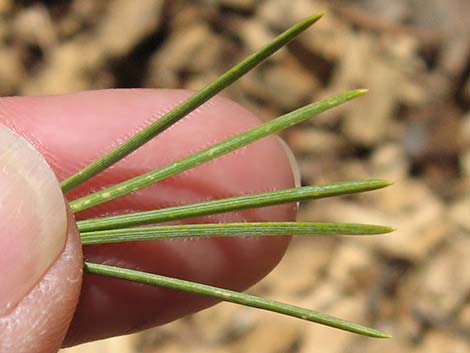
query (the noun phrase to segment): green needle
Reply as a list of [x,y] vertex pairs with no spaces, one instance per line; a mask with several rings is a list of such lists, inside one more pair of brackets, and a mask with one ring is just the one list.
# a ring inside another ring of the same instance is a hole
[[247,195],[240,196],[216,200],[192,204],[148,211],[83,220],[77,222],[78,229],[82,232],[129,227],[184,219],[252,208],[256,208],[298,201],[316,199],[355,193],[373,190],[388,186],[390,183],[383,180],[363,180],[359,181],[341,182],[323,185],[294,188],[278,191]]
[[77,173],[62,181],[61,185],[64,193],[68,192],[111,166],[137,149],[144,144],[181,119],[224,89],[285,45],[295,37],[304,31],[321,18],[324,14],[316,14],[307,18],[293,26],[274,39],[274,40],[229,70],[207,86],[186,100],[171,111],[120,145],[112,151],[89,165]]
[[311,222],[244,222],[240,223],[202,224],[178,225],[128,228],[96,231],[92,232],[84,232],[80,234],[81,243],[84,245],[136,241],[163,239],[176,238],[201,237],[267,236],[298,235],[371,235],[388,233],[394,230],[390,227],[374,225],[360,224],[324,223]]
[[201,151],[161,168],[133,178],[121,183],[99,191],[70,202],[71,211],[75,213],[98,205],[112,200],[155,183],[162,180],[180,173],[235,150],[262,138],[272,134],[277,133],[285,129],[308,119],[318,114],[367,93],[365,89],[359,89],[346,92],[306,106],[284,115],[226,140],[213,145]]
[[86,262],[83,269],[88,273],[101,275],[155,286],[159,286],[206,296],[218,299],[225,301],[274,312],[321,324],[362,335],[378,338],[390,338],[391,336],[383,332],[354,323],[333,317],[310,310],[272,300],[266,299],[243,293],[192,282],[139,271],[110,266]]

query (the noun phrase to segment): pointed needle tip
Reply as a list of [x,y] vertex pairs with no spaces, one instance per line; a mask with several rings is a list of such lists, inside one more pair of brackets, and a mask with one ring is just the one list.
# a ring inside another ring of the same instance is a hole
[[382,229],[381,230],[382,234],[386,234],[396,231],[396,229],[392,227],[386,226],[381,226]]
[[[378,188],[382,188],[387,187],[394,184],[393,183],[393,182],[383,179],[370,179],[371,184],[375,186],[374,187]],[[367,183],[367,180],[366,181]]]
[[370,233],[364,234],[362,235],[382,235],[390,233],[396,231],[396,229],[392,227],[386,226],[376,225],[371,226],[373,227],[370,231]]
[[382,339],[388,339],[393,338],[392,335],[376,329],[369,329],[367,333],[364,332],[363,334],[370,337]]
[[358,95],[363,95],[367,93],[368,91],[368,89],[364,88],[362,89],[357,89],[356,91]]
[[319,12],[321,13],[316,13],[308,17],[305,21],[309,23],[311,25],[318,21],[320,19],[325,15],[325,12]]

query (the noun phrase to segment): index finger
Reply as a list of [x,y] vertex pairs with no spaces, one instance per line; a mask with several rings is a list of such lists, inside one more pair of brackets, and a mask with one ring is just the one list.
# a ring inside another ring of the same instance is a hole
[[[108,90],[60,96],[13,98],[3,98],[0,107],[0,122],[15,129],[35,144],[42,152],[60,179],[64,178],[111,149],[118,143],[166,112],[189,95],[189,91],[171,90]],[[159,241],[91,246],[84,249],[87,260],[129,267],[237,290],[245,289],[267,274],[280,259],[288,243],[288,238],[251,239],[208,239]],[[292,187],[294,182],[288,159],[276,137],[268,137],[242,149],[129,195],[76,215],[80,219],[104,215],[159,208],[251,193],[282,189]],[[79,306],[68,336],[67,345],[124,333],[167,322],[215,303],[201,297],[104,278],[86,276]],[[131,155],[68,195],[73,198],[162,166],[242,131],[260,124],[253,114],[227,99],[216,97]],[[270,221],[286,221],[295,219],[295,205],[276,206],[197,218],[185,222]]]

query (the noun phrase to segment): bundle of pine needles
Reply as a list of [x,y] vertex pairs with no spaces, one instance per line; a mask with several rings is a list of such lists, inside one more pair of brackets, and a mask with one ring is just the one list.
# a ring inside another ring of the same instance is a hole
[[[392,228],[375,225],[307,222],[256,222],[213,224],[168,225],[156,226],[157,223],[239,210],[368,191],[388,186],[388,182],[381,180],[365,180],[314,186],[307,186],[278,191],[241,196],[155,210],[77,221],[81,240],[83,245],[189,237],[276,236],[281,235],[370,235],[390,232]],[[233,151],[264,137],[281,131],[364,94],[367,90],[359,89],[346,92],[300,108],[163,167],[69,202],[74,213],[102,204],[178,174]],[[169,112],[107,154],[65,180],[60,184],[65,194],[105,170],[143,145],[186,116],[282,47],[321,18],[323,14],[316,14],[298,23],[280,35],[271,42],[229,70],[214,81]],[[380,331],[303,308],[234,291],[174,278],[123,268],[94,263],[85,262],[84,269],[90,273],[198,294],[226,301],[276,312],[340,329],[373,337],[386,338],[391,336]]]

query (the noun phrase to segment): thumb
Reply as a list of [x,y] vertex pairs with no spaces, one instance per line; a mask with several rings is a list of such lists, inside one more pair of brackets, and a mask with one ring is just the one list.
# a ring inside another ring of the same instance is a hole
[[68,212],[60,187],[55,176],[42,156],[31,144],[5,127],[0,126],[0,353],[15,352],[25,352],[44,353],[57,352],[63,339],[77,303],[81,281],[82,256],[77,231],[72,217]]

